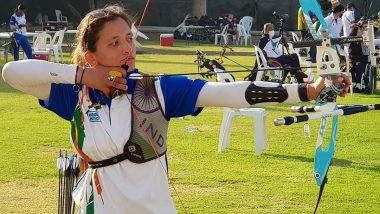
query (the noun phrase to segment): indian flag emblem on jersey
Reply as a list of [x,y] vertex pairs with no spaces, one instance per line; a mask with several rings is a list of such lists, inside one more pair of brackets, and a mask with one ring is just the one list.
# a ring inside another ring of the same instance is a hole
[[90,122],[101,122],[100,117],[97,112],[98,111],[93,111],[95,110],[91,111],[91,110],[87,112],[88,117]]

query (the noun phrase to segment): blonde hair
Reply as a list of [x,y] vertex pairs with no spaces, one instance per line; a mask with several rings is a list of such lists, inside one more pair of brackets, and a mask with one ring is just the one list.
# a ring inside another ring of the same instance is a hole
[[264,34],[268,34],[269,33],[268,28],[270,27],[274,28],[274,25],[271,23],[265,23],[263,27],[262,33]]
[[73,62],[79,66],[87,66],[88,64],[84,58],[84,53],[87,51],[96,52],[96,44],[99,38],[99,33],[107,22],[115,20],[118,18],[122,18],[131,28],[132,24],[132,21],[125,10],[122,7],[115,5],[111,6],[108,6],[103,9],[98,9],[90,12],[85,16],[77,27],[76,40],[77,45],[73,53]]

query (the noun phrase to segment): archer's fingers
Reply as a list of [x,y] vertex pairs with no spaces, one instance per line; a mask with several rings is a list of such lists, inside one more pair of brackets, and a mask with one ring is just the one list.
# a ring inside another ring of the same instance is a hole
[[109,87],[113,89],[124,91],[126,91],[128,88],[125,82],[125,79],[124,82],[122,78],[118,78],[118,81],[116,81],[116,77],[114,81],[109,81]]
[[343,89],[340,95],[340,96],[345,97],[348,92],[350,88],[351,84],[351,82],[350,78],[346,73],[342,73],[341,77],[339,77],[339,82],[342,83],[343,87]]
[[351,84],[351,80],[350,78],[347,74],[343,73],[342,78],[343,76],[344,90],[346,92],[346,94],[349,90],[352,83]]
[[126,85],[127,81],[125,78],[121,77],[115,77],[114,81],[112,81],[117,83]]
[[348,74],[344,72],[342,74],[341,72],[341,77],[344,78],[345,83],[346,82],[350,82],[350,79],[349,74]]

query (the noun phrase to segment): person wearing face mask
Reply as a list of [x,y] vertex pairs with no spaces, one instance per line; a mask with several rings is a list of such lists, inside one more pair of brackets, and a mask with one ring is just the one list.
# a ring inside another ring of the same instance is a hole
[[354,14],[355,8],[355,4],[351,3],[347,4],[347,10],[343,13],[342,17],[343,31],[343,35],[344,37],[348,37],[350,33],[350,25],[354,23],[355,21],[355,12]]
[[15,37],[17,44],[14,48],[14,59],[15,61],[19,60],[19,47],[20,45],[23,49],[28,58],[31,59],[32,57],[32,50],[31,45],[30,45],[26,36],[26,20],[25,15],[26,9],[24,5],[20,4],[21,5],[18,5],[10,19],[10,26],[11,30],[15,31]]
[[[342,23],[342,17],[344,10],[344,6],[341,4],[339,4],[339,5],[333,8],[333,13],[332,13],[324,18],[326,19],[324,19],[328,27],[328,32],[330,33],[330,37],[333,38],[339,38],[341,33],[343,24]],[[320,35],[323,29],[321,25],[318,30],[318,32]]]
[[[293,53],[295,54],[284,55],[281,50],[276,47],[276,45],[281,39],[281,37],[274,38],[275,33],[274,30],[274,25],[271,23],[265,23],[263,29],[263,34],[259,42],[259,48],[264,51],[263,52],[267,59],[273,59],[280,63],[281,65],[285,66],[296,67],[300,67],[300,63],[297,54]],[[291,70],[291,72],[294,72],[294,75],[297,80],[298,83],[304,83],[308,76],[300,70],[296,71],[295,70]],[[287,72],[286,70],[283,79],[284,81],[286,77],[288,72],[288,70]],[[286,42],[286,38],[284,38],[285,40]]]

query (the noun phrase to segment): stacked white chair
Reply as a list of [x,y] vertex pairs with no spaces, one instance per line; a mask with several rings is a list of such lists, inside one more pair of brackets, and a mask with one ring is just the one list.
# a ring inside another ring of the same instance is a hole
[[241,46],[243,43],[243,39],[244,41],[245,46],[247,46],[248,42],[248,40],[250,41],[250,45],[252,45],[252,39],[251,34],[247,34],[247,32],[243,25],[239,24],[237,24],[238,36],[236,40],[236,43],[238,46],[240,42]]
[[243,26],[245,30],[247,35],[251,35],[251,30],[253,22],[253,17],[249,16],[244,16],[239,22],[240,25],[244,25]]
[[50,52],[52,37],[44,31],[33,36],[33,54],[45,54],[49,55],[49,61],[50,59]]
[[[262,108],[242,108],[238,109],[230,108],[224,108],[223,120],[220,131],[218,151],[221,152],[225,150],[229,146],[230,142],[231,131],[234,118],[238,116],[246,116],[253,117],[254,121],[254,136],[255,152],[257,156],[263,153],[267,147],[267,138],[265,122],[266,118],[266,110]],[[218,69],[214,69],[217,74],[217,82],[234,82],[234,79],[231,74],[225,72],[225,71]]]

